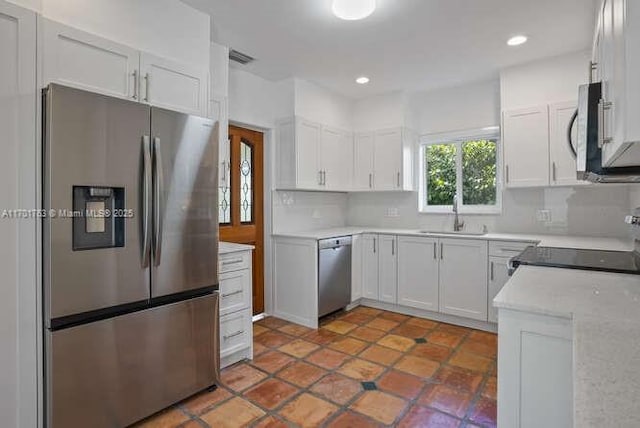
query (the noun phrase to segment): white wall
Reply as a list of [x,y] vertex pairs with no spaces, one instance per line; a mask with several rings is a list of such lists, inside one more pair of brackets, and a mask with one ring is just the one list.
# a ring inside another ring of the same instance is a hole
[[293,102],[293,85],[291,81],[273,82],[236,68],[229,68],[229,117],[231,121],[269,129],[274,128],[277,120],[284,117],[292,116],[294,111]]
[[176,0],[11,0],[12,2],[39,12],[45,17],[126,45],[164,57],[209,68],[210,30],[210,16]]
[[354,103],[353,126],[354,131],[358,132],[362,132],[401,127],[407,126],[411,128],[411,120],[407,117],[408,107],[408,98],[404,92],[394,92],[387,94],[379,95],[358,100]]
[[415,114],[416,130],[420,135],[468,129],[476,129],[500,124],[500,85],[498,80],[479,82],[463,86],[416,94],[411,97],[411,107]]
[[588,83],[588,66],[590,59],[590,52],[584,51],[575,53],[541,60],[505,69],[500,72],[502,111],[507,110],[530,107],[542,104],[577,100],[579,84]]
[[353,102],[348,98],[334,93],[326,89],[307,81],[295,78],[294,80],[294,95],[295,115],[297,115],[322,124],[347,130],[352,130],[353,114]]

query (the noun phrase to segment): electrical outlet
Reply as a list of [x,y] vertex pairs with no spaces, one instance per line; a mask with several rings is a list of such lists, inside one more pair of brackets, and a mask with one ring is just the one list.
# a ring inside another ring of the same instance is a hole
[[399,217],[399,212],[398,208],[393,207],[387,209],[387,217]]
[[551,221],[551,211],[546,209],[542,210],[537,210],[536,215],[537,221],[543,223],[550,223]]

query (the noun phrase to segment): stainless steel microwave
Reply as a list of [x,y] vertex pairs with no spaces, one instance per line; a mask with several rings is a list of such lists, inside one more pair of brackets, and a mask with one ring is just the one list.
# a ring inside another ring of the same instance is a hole
[[[602,166],[602,147],[604,143],[604,133],[602,127],[604,112],[606,105],[602,98],[602,82],[580,85],[579,90],[578,109],[574,115],[568,129],[568,139],[569,147],[576,157],[578,179],[599,183],[640,183],[640,167],[622,167],[608,168]],[[572,140],[572,130],[574,125],[577,126],[577,140],[574,147]]]

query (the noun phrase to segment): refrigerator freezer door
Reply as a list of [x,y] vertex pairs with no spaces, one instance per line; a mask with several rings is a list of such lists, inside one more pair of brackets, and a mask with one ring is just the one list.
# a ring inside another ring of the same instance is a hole
[[217,259],[218,253],[217,178],[217,124],[210,120],[157,108],[151,108],[151,124],[154,153],[154,242],[152,270],[152,299],[218,285]]
[[52,428],[83,427],[125,427],[195,393],[219,382],[218,294],[218,293],[63,330],[46,333],[47,346],[48,394],[48,426]]
[[[113,98],[53,84],[45,92],[45,114],[44,181],[43,193],[44,209],[55,210],[56,217],[45,218],[43,231],[45,312],[47,327],[52,319],[137,302],[147,301],[150,297],[150,270],[143,267],[143,227],[145,216],[141,190],[144,186],[144,147],[143,136],[150,133],[150,107],[141,104]],[[110,248],[74,250],[74,234],[86,232],[95,236],[91,228],[75,228],[72,210],[78,194],[99,199],[110,194],[112,188],[122,199],[124,211],[116,214],[124,215],[123,227],[117,228],[125,240]],[[86,186],[85,192],[74,192],[74,186]],[[127,216],[128,209],[133,216]]]

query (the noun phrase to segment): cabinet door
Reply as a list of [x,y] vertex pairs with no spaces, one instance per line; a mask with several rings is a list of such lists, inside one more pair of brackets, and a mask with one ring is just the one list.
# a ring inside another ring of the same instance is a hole
[[366,234],[362,236],[362,270],[363,294],[364,298],[376,300],[379,299],[378,254],[379,244],[377,235]]
[[353,143],[350,134],[340,130],[323,127],[322,131],[321,146],[320,150],[321,154],[322,188],[328,190],[349,190],[351,186],[352,169],[353,161]]
[[399,130],[383,131],[376,132],[374,142],[374,186],[376,190],[400,190],[402,186],[402,131],[398,129]]
[[487,267],[488,255],[487,242],[482,240],[448,239],[440,239],[440,277],[439,281],[440,301],[440,312],[485,321],[487,320]]
[[438,284],[439,268],[437,239],[414,237],[398,237],[398,304],[410,307],[434,311],[438,311]]
[[[218,121],[219,125],[218,134],[219,152],[218,163],[218,174],[219,176],[218,185],[221,191],[225,191],[231,186],[230,181],[230,144],[228,134],[227,99],[223,97],[218,99],[217,97],[211,100],[209,117],[214,120]],[[229,222],[220,218],[221,223]]]
[[508,111],[503,112],[503,139],[505,163],[505,178],[506,186],[510,188],[527,187],[541,187],[549,185],[549,130],[548,109],[545,105],[531,108]]
[[[550,137],[549,144],[551,165],[550,178],[551,185],[556,186],[573,186],[588,183],[576,178],[576,159],[569,146],[568,135],[568,128],[572,117],[576,110],[577,106],[577,102],[565,102],[563,103],[556,103],[549,106],[549,133]],[[572,128],[572,141],[575,147],[577,140],[577,132],[575,124]]]
[[140,62],[141,76],[141,95],[142,101],[163,108],[200,116],[206,116],[208,95],[207,91],[208,69],[180,63],[146,53],[142,53]]
[[131,48],[67,26],[43,18],[41,42],[43,49],[43,85],[53,82],[111,96],[128,99],[138,100],[139,62],[139,52]]
[[500,308],[499,320],[498,376],[498,427],[535,428],[539,427],[552,428],[573,427],[573,355],[572,322],[568,319],[518,312]]
[[379,300],[388,303],[397,303],[397,237],[389,235],[379,235],[380,246],[379,257]]
[[362,235],[352,235],[352,264],[351,293],[351,302],[355,302],[363,297],[363,279],[362,275],[363,251],[363,240]]
[[[613,103],[615,96],[615,89],[614,85],[615,75],[615,51],[614,28],[614,0],[605,0],[602,2],[601,19],[602,26],[601,29],[602,36],[601,43],[601,55],[599,67],[602,86],[602,99],[603,103]],[[603,122],[598,124],[603,128],[601,132],[605,138],[613,136],[612,120],[614,115],[614,110],[617,106],[612,104],[610,108],[605,109],[603,113]],[[619,146],[609,143],[603,146],[602,153],[603,157],[602,161],[607,167],[617,154]]]
[[364,133],[362,134],[357,134],[354,139],[354,171],[353,186],[354,190],[373,190],[374,184],[374,152],[375,148],[374,143],[374,133]]
[[487,306],[488,310],[488,322],[498,323],[498,310],[493,305],[493,300],[509,279],[508,270],[508,266],[509,258],[493,257],[489,257],[489,273],[488,296]]
[[[38,372],[37,345],[42,338],[37,334],[36,255],[36,233],[41,222],[34,217],[14,218],[7,217],[0,220],[0,271],[3,275],[0,290],[0,353],[0,403],[1,425],[8,427],[38,426],[38,390]],[[4,1],[0,1],[0,67],[0,145],[2,152],[0,159],[0,205],[5,209],[37,209],[37,148],[41,143],[36,138],[36,105],[40,95],[36,89],[36,14]]]
[[320,189],[322,180],[319,162],[321,131],[321,125],[302,119],[297,119],[296,124],[295,138],[297,179],[296,187],[302,189]]

